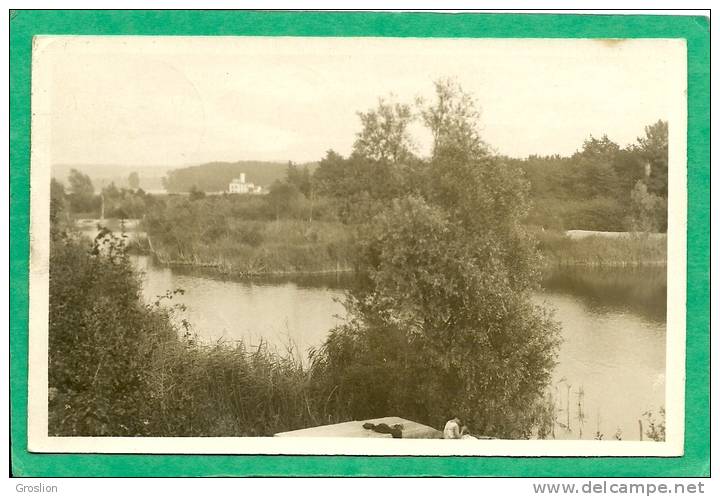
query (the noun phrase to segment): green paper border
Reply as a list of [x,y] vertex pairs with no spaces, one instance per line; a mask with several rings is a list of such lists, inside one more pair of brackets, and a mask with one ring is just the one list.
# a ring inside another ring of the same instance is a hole
[[[710,44],[709,17],[693,16],[426,13],[203,11],[18,10],[10,12],[10,288],[11,443],[12,473],[16,476],[315,476],[326,475],[349,476],[599,476],[710,476],[710,418],[709,413],[710,351],[709,245],[710,235]],[[688,54],[688,220],[687,247],[687,346],[685,456],[676,458],[618,457],[511,458],[507,457],[424,457],[104,455],[36,454],[27,452],[28,293],[31,40],[34,34],[118,35],[365,36],[393,37],[634,38],[686,38]]]

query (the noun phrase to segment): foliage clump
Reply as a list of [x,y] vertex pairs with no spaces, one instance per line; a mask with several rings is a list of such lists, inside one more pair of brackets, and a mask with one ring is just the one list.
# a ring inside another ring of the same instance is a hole
[[646,421],[647,425],[646,424],[645,434],[649,439],[658,442],[662,442],[666,440],[665,412],[665,408],[661,407],[658,412],[656,417],[656,413],[650,410],[643,413],[643,417]]
[[161,314],[148,311],[141,302],[140,284],[126,255],[121,238],[107,237],[97,240],[94,245],[79,237],[58,234],[51,244],[50,265],[49,348],[48,361],[50,395],[50,435],[65,435],[130,436],[148,434],[153,413],[152,398],[148,397],[155,345],[154,339],[164,340],[173,335],[173,331]]
[[[423,112],[435,138],[433,156],[406,173],[420,176],[404,183],[404,194],[389,198],[359,234],[358,267],[370,280],[369,286],[352,291],[347,300],[350,321],[332,331],[325,345],[314,354],[315,373],[338,384],[337,407],[359,417],[397,415],[438,426],[458,415],[477,433],[501,437],[522,437],[538,431],[539,414],[555,362],[559,327],[548,312],[530,302],[530,291],[536,286],[538,257],[532,240],[520,224],[527,207],[527,184],[519,173],[489,155],[475,131],[472,103],[454,84],[438,83],[438,100]],[[388,162],[380,165],[392,169],[402,165]]]
[[569,157],[532,155],[524,159],[504,158],[505,162],[523,170],[531,184],[530,195],[533,204],[526,220],[527,224],[555,230],[639,231],[662,232],[667,231],[668,167],[668,122],[660,120],[655,123],[645,127],[645,134],[637,139],[637,143],[622,148],[604,135],[599,138],[591,136],[584,142],[581,149]]
[[242,342],[203,344],[195,339],[190,324],[180,318],[181,305],[173,304],[172,298],[181,291],[171,291],[147,305],[140,293],[139,275],[133,269],[120,238],[109,234],[94,243],[58,229],[52,239],[50,265],[49,349],[48,376],[48,430],[50,436],[270,436],[275,433],[341,420],[326,409],[327,393],[315,388],[309,371],[291,350],[281,354],[263,344],[251,349]]

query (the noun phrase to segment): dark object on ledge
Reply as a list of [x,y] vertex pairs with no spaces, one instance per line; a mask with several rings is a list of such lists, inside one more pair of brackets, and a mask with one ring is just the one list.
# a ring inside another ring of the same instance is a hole
[[390,427],[394,425],[402,425],[402,439],[442,439],[442,433],[434,428],[409,420],[394,416],[380,418],[352,421],[329,425],[325,425],[275,434],[276,437],[331,437],[354,438],[392,438],[391,433],[380,433],[376,431],[364,428],[363,425],[370,424],[376,425],[384,424]]
[[369,422],[363,424],[363,428],[366,429],[372,430],[378,433],[391,434],[393,438],[402,438],[402,431],[403,427],[402,424],[395,424],[390,426],[385,423],[376,424]]

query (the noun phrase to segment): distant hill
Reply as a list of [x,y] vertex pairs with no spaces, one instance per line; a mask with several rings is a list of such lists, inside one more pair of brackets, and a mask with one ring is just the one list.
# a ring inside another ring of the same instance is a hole
[[[247,182],[266,187],[270,186],[274,181],[285,179],[288,162],[237,161],[239,162],[215,162],[194,166],[176,169],[168,171],[163,181],[166,190],[170,193],[177,193],[190,191],[193,187],[206,192],[226,191],[231,180],[238,177],[241,173],[245,173]],[[307,165],[312,169],[317,166],[316,162]]]
[[128,187],[128,178],[131,173],[137,172],[140,182],[140,188],[148,192],[159,192],[165,190],[162,181],[170,168],[163,166],[134,166],[106,164],[57,164],[52,166],[52,177],[67,185],[67,179],[71,169],[76,169],[90,177],[97,193],[104,187],[112,183],[119,187]]

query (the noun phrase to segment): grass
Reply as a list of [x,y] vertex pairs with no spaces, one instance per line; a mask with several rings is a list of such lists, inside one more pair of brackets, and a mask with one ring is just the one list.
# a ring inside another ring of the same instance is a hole
[[[224,221],[222,229],[214,231],[212,227],[201,230],[187,230],[169,233],[148,227],[151,242],[150,251],[156,255],[161,263],[212,268],[224,275],[241,275],[319,273],[351,270],[354,246],[353,228],[338,222],[293,220],[267,221],[231,220]],[[629,233],[614,237],[591,235],[580,238],[567,236],[563,231],[537,230],[535,234],[540,251],[549,265],[628,266],[665,265],[667,259],[666,234]],[[141,250],[147,250],[146,246],[137,246]]]
[[536,235],[539,249],[549,265],[628,266],[665,265],[667,260],[667,238],[665,234],[657,234],[629,233],[625,235],[612,238],[598,235],[592,235],[581,238],[572,238],[560,231],[537,231]]
[[188,230],[183,233],[164,233],[150,226],[148,230],[153,250],[160,262],[172,265],[188,265],[213,268],[226,275],[246,275],[333,272],[349,270],[351,266],[352,233],[345,225],[335,222],[293,220],[267,221],[227,220],[221,230]]
[[156,368],[152,383],[159,408],[154,427],[149,430],[159,435],[186,436],[271,436],[276,433],[342,421],[327,410],[326,394],[314,385],[310,372],[291,350],[281,354],[264,344],[250,350],[243,342],[205,344],[180,340],[167,343],[161,347],[155,357]]

